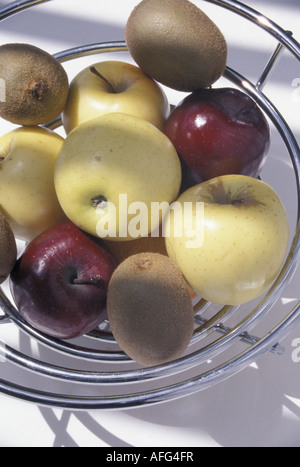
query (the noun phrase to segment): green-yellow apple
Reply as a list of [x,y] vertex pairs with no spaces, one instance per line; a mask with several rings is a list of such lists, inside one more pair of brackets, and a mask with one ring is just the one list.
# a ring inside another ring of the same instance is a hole
[[64,140],[61,136],[52,131],[42,127],[19,127],[7,133],[0,138],[0,209],[5,214],[16,237],[21,240],[29,241],[47,228],[66,218],[57,200],[54,184],[54,168],[55,162]]
[[54,180],[57,195],[60,203],[68,218],[80,228],[95,236],[112,240],[126,241],[141,237],[158,229],[164,215],[168,212],[169,204],[175,200],[179,192],[181,181],[181,167],[178,155],[172,143],[163,133],[150,123],[138,117],[123,113],[109,113],[91,120],[75,128],[66,138],[56,163]]
[[161,86],[150,77],[144,74],[139,67],[122,61],[106,61],[97,63],[82,70],[79,74],[75,76],[70,85],[68,100],[62,115],[62,119],[65,130],[67,134],[75,127],[86,121],[106,113],[113,112],[121,112],[128,113],[143,118],[162,130],[170,112],[170,106],[167,98]]
[[281,268],[287,252],[289,237],[289,223],[285,209],[277,193],[266,183],[248,176],[238,175],[225,175],[202,183],[190,188],[182,194],[169,212],[164,227],[164,234],[168,255],[178,264],[190,286],[201,296],[208,301],[218,304],[238,305],[249,301],[258,297],[270,288]]

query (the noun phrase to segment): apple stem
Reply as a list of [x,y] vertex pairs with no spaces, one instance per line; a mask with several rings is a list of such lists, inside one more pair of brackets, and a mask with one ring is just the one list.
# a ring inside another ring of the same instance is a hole
[[115,89],[114,88],[110,82],[100,73],[98,72],[94,66],[92,66],[91,68],[90,66],[90,71],[96,75],[98,77],[104,81],[109,87],[111,93],[116,93]]
[[231,202],[232,205],[241,205],[246,204],[246,202],[245,198],[236,198],[238,199],[233,199]]
[[100,275],[96,275],[90,278],[74,278],[71,282],[75,285],[99,285],[104,282],[103,281]]
[[105,205],[107,203],[107,199],[102,195],[100,195],[91,199],[92,203],[93,208],[94,207],[97,207],[101,205]]

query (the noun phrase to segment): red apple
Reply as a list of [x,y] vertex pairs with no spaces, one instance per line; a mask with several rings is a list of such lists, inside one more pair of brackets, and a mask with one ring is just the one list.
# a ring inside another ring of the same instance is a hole
[[229,174],[239,174],[254,177],[258,176],[264,164],[270,144],[270,130],[269,125],[263,113],[254,100],[243,92],[232,88],[212,88],[196,91],[186,97],[173,111],[166,123],[165,132],[174,145],[177,151],[193,173],[195,177],[204,181],[219,176]]
[[83,232],[70,222],[66,221],[58,224],[45,231],[29,243],[25,251],[17,263],[11,275],[11,291],[20,315],[33,327],[46,334],[61,339],[68,339],[80,336],[92,330],[106,318],[106,301],[108,285],[112,274],[116,266],[115,260],[97,241]]

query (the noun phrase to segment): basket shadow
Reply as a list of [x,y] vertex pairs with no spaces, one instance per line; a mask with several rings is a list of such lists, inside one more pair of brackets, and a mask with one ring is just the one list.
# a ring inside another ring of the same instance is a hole
[[[12,16],[8,20],[1,22],[1,34],[9,33],[10,35],[14,30],[19,35],[23,35],[30,41],[49,41],[53,44],[57,43],[61,45],[62,43],[71,44],[77,46],[94,41],[97,37],[97,42],[104,41],[110,37],[116,40],[124,40],[124,28],[102,21],[101,18],[90,19],[80,18],[77,16],[58,14],[40,11],[31,8],[19,14]],[[5,4],[8,2],[0,2],[0,7]]]

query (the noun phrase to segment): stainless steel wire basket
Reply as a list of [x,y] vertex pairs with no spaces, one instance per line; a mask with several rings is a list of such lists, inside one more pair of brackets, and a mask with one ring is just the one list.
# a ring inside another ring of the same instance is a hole
[[[0,380],[0,391],[5,394],[41,405],[79,410],[90,409],[109,409],[128,408],[159,403],[195,393],[221,381],[244,369],[263,353],[271,351],[277,359],[284,350],[280,342],[300,320],[300,300],[287,312],[285,307],[280,306],[280,298],[293,279],[298,263],[300,244],[300,151],[298,142],[285,118],[263,91],[284,49],[299,63],[300,59],[300,45],[293,37],[292,33],[284,30],[268,18],[243,4],[233,0],[205,0],[242,17],[251,22],[276,40],[276,48],[255,83],[228,66],[223,76],[225,80],[243,90],[254,99],[267,116],[286,148],[293,174],[290,184],[293,188],[295,208],[293,213],[294,223],[288,256],[280,274],[269,291],[257,301],[240,307],[218,307],[201,299],[195,300],[195,333],[187,352],[182,358],[167,364],[149,368],[142,368],[129,359],[118,347],[111,334],[108,322],[82,338],[67,342],[54,339],[40,333],[31,327],[21,318],[8,293],[2,288],[0,292],[0,325],[17,329],[20,334],[20,341],[27,344],[19,347],[3,342],[0,349],[1,359],[12,370],[5,372],[8,376]],[[54,55],[61,62],[66,62],[90,55],[105,54],[115,52],[128,52],[124,41],[113,41],[104,43],[94,43],[63,51]],[[49,0],[23,0],[10,3],[0,9],[0,21],[29,7]],[[47,126],[56,129],[62,125],[58,119]]]

